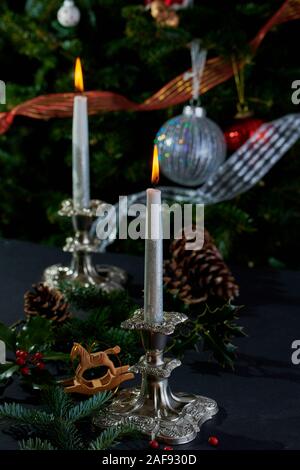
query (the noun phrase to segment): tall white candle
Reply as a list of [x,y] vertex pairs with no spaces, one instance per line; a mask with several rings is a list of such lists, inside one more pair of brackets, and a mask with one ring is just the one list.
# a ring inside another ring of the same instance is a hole
[[146,322],[155,323],[161,323],[163,320],[163,238],[162,229],[161,206],[161,191],[151,188],[146,190],[147,198],[146,231],[145,244],[144,301],[144,318]]
[[73,119],[73,137],[72,141],[73,145],[72,176],[73,180],[73,202],[75,208],[85,208],[89,207],[90,199],[90,186],[89,163],[89,144],[88,121],[88,105],[86,96],[77,96],[74,98]]

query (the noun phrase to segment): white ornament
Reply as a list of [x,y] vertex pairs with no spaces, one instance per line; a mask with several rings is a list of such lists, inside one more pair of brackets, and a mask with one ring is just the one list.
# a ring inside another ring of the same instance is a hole
[[4,341],[0,340],[0,364],[5,364],[6,362],[6,347]]
[[79,23],[80,19],[80,11],[76,5],[75,5],[73,0],[64,0],[63,4],[58,11],[57,16],[58,21],[62,26],[67,27],[73,27],[77,25]]

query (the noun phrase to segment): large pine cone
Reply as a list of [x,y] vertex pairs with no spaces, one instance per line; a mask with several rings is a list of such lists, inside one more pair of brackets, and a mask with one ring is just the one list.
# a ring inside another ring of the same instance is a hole
[[27,291],[24,296],[24,310],[27,317],[36,316],[40,316],[56,322],[62,322],[70,316],[69,305],[65,301],[62,293],[55,289],[51,289],[42,283],[32,285],[34,291]]
[[164,263],[164,282],[168,291],[179,296],[179,298],[187,304],[195,304],[208,301],[209,299],[216,298],[226,301],[230,300],[239,295],[239,288],[233,276],[224,261],[209,232],[205,229],[204,236],[204,244],[202,249],[197,251],[193,250],[189,251],[185,249],[186,238],[176,239],[172,242],[170,248],[171,254],[171,258]]

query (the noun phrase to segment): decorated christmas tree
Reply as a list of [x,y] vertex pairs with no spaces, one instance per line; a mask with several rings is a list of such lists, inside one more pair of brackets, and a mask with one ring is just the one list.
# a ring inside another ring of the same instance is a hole
[[[0,105],[3,112],[40,95],[73,92],[73,64],[76,56],[81,56],[85,74],[86,89],[116,92],[140,104],[175,77],[189,69],[190,57],[187,44],[196,37],[201,38],[201,46],[208,50],[208,60],[219,56],[231,67],[240,62],[246,64],[235,75],[202,95],[201,99],[210,117],[233,139],[232,148],[243,142],[243,133],[251,132],[254,118],[266,122],[298,110],[291,100],[292,84],[299,74],[299,64],[293,47],[297,41],[298,21],[282,22],[268,32],[254,54],[250,43],[257,33],[285,3],[291,19],[296,16],[295,9],[296,2],[278,0],[221,2],[217,1],[173,2],[147,2],[146,8],[142,1],[78,0],[76,4],[81,14],[79,23],[67,28],[57,21],[57,12],[62,5],[61,0],[29,0],[23,1],[3,0],[0,7],[1,55],[1,78],[6,84],[6,106]],[[9,129],[0,136],[0,205],[1,213],[0,232],[3,237],[23,239],[61,245],[65,234],[56,215],[60,201],[71,194],[71,118],[43,120],[17,116]],[[299,225],[298,145],[295,145],[264,179],[247,193],[228,202],[207,207],[206,212],[208,227],[222,253],[230,259],[245,263],[295,267],[299,265],[296,229]],[[150,112],[121,111],[98,113],[90,118],[90,135],[92,196],[116,203],[115,186],[120,194],[128,194],[145,188],[150,166],[153,141],[157,131],[167,119],[182,113],[182,104],[174,105]],[[234,122],[238,106],[253,113],[251,122]],[[137,250],[137,244],[126,246],[116,243],[111,250]],[[161,183],[167,185],[172,184],[166,177]],[[173,8],[170,21],[165,16]]]

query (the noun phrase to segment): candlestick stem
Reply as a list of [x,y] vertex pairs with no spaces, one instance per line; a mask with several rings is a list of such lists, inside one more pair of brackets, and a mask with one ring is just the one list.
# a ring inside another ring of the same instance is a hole
[[122,289],[127,279],[127,275],[125,271],[115,266],[101,265],[94,265],[92,258],[92,253],[96,252],[98,244],[92,238],[90,233],[93,222],[96,218],[97,210],[102,201],[91,200],[89,208],[77,209],[74,205],[72,200],[67,200],[63,202],[59,215],[73,218],[72,219],[74,230],[74,237],[67,238],[66,243],[63,250],[72,253],[71,266],[63,266],[58,264],[48,267],[44,272],[44,278],[47,285],[55,288],[59,287],[60,282],[64,280],[75,281],[85,286],[95,285],[104,291],[109,292]]

